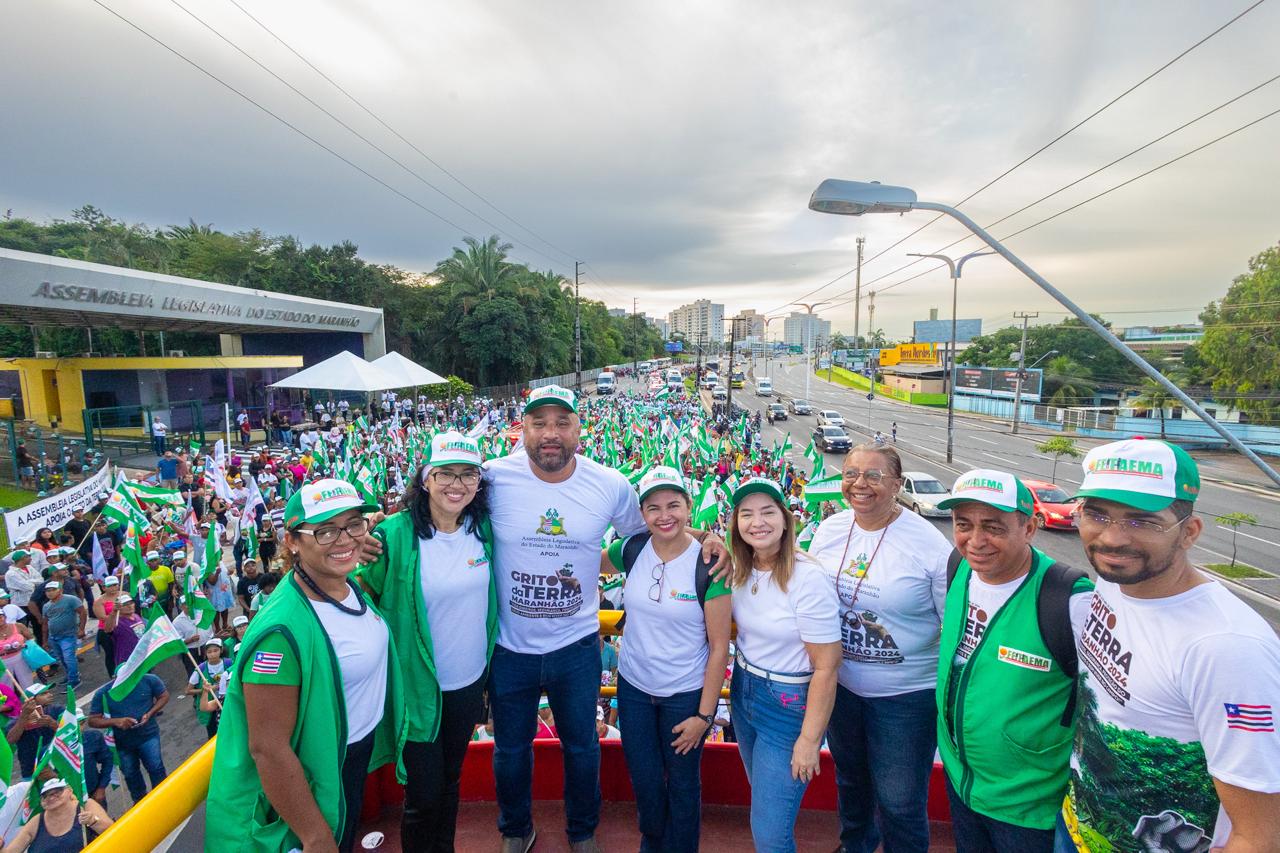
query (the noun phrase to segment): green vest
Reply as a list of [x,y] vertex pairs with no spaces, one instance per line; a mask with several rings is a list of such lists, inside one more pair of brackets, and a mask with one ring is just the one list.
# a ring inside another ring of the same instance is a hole
[[[357,576],[385,616],[396,645],[405,691],[409,741],[433,742],[438,734],[440,711],[440,693],[434,660],[433,643],[421,586],[419,541],[409,511],[401,511],[386,518],[372,533],[383,543],[383,551],[376,562],[360,567]],[[484,550],[490,565],[490,592],[486,618],[488,641],[487,655],[491,658],[497,634],[497,587],[493,556],[493,534],[487,518],[480,521],[479,530],[484,539]]]
[[[203,685],[203,680],[197,684],[197,692],[194,697],[194,706],[197,722],[203,726],[207,726],[213,716],[213,712],[201,710],[201,689]],[[210,676],[207,662],[200,662],[197,666],[204,678],[215,688],[213,692],[216,697],[217,694],[216,688],[221,676]],[[224,664],[228,669],[223,671],[230,671],[231,663]]]
[[936,696],[939,752],[950,782],[969,808],[990,818],[1033,829],[1052,829],[1065,795],[1074,728],[1061,726],[1061,717],[1076,683],[1062,671],[1039,633],[1037,612],[1039,589],[1051,559],[1034,548],[1032,567],[1021,585],[991,620],[969,660],[956,672],[954,658],[965,628],[971,568],[962,560],[945,601]]
[[[278,586],[270,604],[251,623],[242,642],[224,702],[207,801],[208,814],[220,816],[206,824],[205,853],[282,852],[301,846],[297,837],[271,805],[262,789],[259,770],[249,750],[242,677],[263,638],[279,632],[296,652],[303,679],[300,688],[297,720],[290,743],[302,766],[320,810],[336,836],[346,818],[341,772],[346,753],[347,717],[339,666],[334,649],[312,606],[290,571]],[[407,730],[393,634],[390,638],[385,713],[377,728],[369,770],[394,762],[399,782],[406,780],[400,757]]]

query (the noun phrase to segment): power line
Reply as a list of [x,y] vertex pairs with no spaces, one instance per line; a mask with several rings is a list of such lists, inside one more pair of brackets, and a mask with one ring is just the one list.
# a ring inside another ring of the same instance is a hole
[[[1041,147],[952,206],[958,208],[978,195],[1051,147],[1182,59],[1262,4],[1266,0],[1256,0],[1251,5],[1168,61]],[[863,262],[864,266],[880,257],[941,219],[946,214],[939,214]],[[823,290],[854,272],[850,269],[798,298],[802,300]],[[765,313],[772,314],[788,306],[784,305]]]
[[294,48],[285,40],[235,0],[228,1],[287,50],[398,139],[476,198],[503,217],[548,247],[570,259],[576,258],[576,254],[562,249],[544,238],[508,214],[474,189],[402,134]]

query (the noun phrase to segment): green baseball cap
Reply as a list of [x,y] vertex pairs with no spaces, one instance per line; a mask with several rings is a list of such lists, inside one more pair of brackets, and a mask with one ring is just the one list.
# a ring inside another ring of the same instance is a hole
[[577,412],[577,404],[576,397],[573,391],[558,385],[553,384],[533,389],[522,411],[526,413],[545,405],[556,405],[575,413]]
[[320,523],[350,509],[358,509],[362,512],[374,512],[380,508],[366,501],[354,486],[344,481],[332,478],[325,478],[306,484],[293,494],[286,505],[284,525],[286,529],[292,529],[303,523]]
[[1075,498],[1096,498],[1113,501],[1147,512],[1159,512],[1176,500],[1196,501],[1200,490],[1200,479],[1196,463],[1182,448],[1164,441],[1151,439],[1133,438],[1098,446],[1089,451],[1082,464],[1084,477]]
[[755,493],[763,493],[768,495],[785,506],[786,502],[780,486],[773,481],[762,477],[752,477],[741,483],[733,492],[731,501],[734,506],[739,505],[746,496]]
[[991,469],[974,469],[962,474],[955,482],[949,497],[937,503],[937,508],[947,511],[962,503],[973,502],[984,503],[1005,512],[1020,512],[1030,517],[1034,514],[1034,499],[1028,487],[1012,474]]
[[8,558],[13,562],[15,562],[31,555],[29,551],[20,549],[19,549],[9,553]]
[[433,468],[453,464],[464,464],[479,467],[483,464],[483,456],[477,441],[454,430],[436,436],[432,438],[429,465]]
[[667,466],[657,466],[650,470],[641,480],[639,486],[639,498],[641,502],[652,492],[663,489],[669,489],[678,491],[687,496],[689,492],[682,475],[674,468]]

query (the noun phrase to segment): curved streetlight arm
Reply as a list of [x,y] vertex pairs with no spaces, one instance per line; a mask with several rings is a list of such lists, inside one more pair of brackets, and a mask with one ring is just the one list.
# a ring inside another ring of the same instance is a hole
[[950,206],[939,203],[915,201],[909,204],[908,208],[936,211],[950,216],[958,221],[1066,308],[1084,324],[1142,372],[1166,390],[1186,408],[1194,413],[1232,447],[1252,462],[1276,485],[1280,487],[1280,473],[1272,468],[1184,392],[1129,347],[1101,323],[1077,305],[964,213]]

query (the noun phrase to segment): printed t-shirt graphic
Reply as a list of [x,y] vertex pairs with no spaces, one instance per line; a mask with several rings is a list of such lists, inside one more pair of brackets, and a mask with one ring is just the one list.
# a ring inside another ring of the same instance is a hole
[[1178,595],[1159,599],[1137,599],[1124,595],[1119,586],[1099,579],[1088,619],[1077,641],[1081,666],[1080,710],[1064,819],[1080,851],[1204,850],[1226,844],[1231,824],[1220,806],[1212,778],[1253,791],[1280,793],[1280,741],[1273,725],[1235,727],[1233,709],[1263,709],[1264,718],[1280,701],[1280,641],[1262,619],[1217,582],[1202,584]]
[[599,630],[597,584],[602,536],[611,524],[623,537],[645,530],[635,491],[623,475],[579,454],[572,475],[562,483],[546,483],[535,476],[524,452],[490,461],[484,474],[490,491],[499,595],[499,644],[515,652],[538,654],[552,651]]

